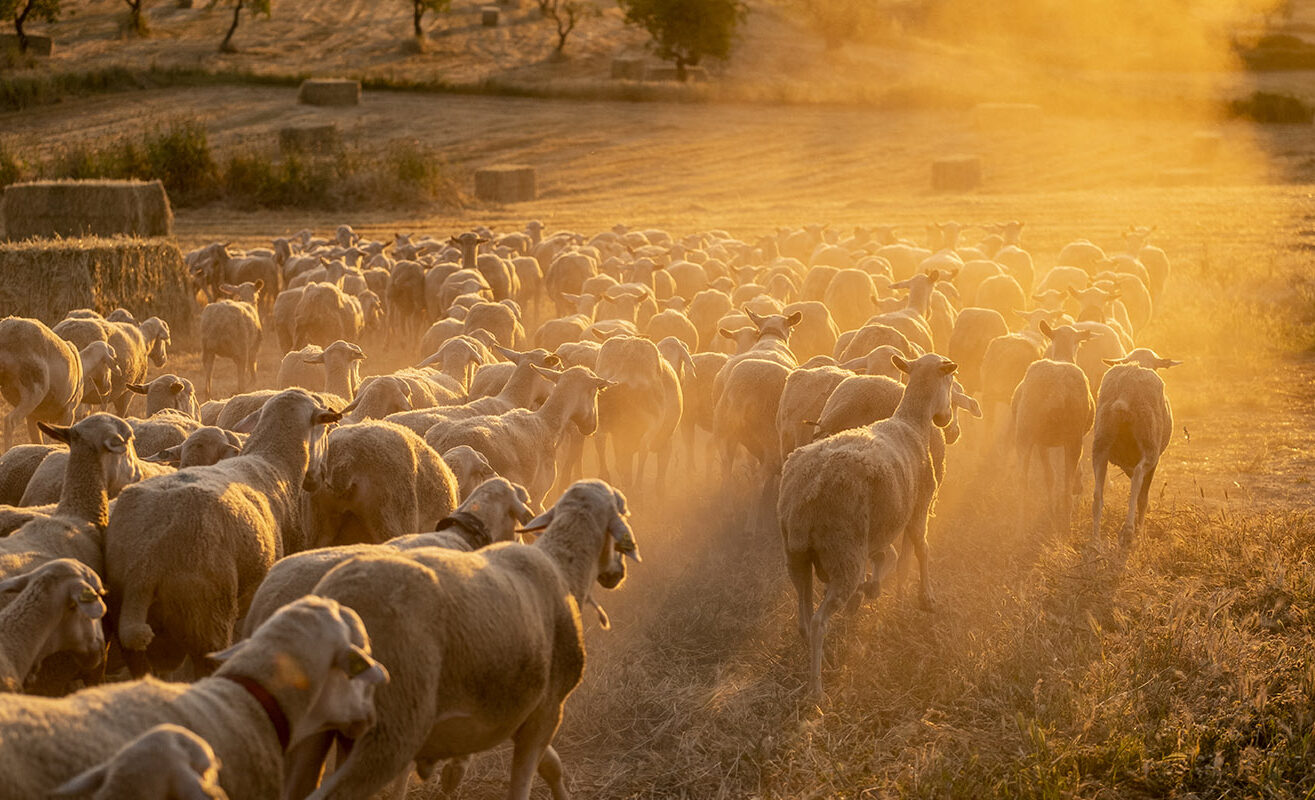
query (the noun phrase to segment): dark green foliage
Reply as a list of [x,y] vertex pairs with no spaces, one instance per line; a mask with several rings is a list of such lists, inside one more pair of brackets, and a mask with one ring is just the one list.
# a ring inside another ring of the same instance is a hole
[[1257,91],[1247,98],[1235,100],[1230,103],[1230,110],[1234,116],[1247,118],[1261,123],[1310,124],[1315,116],[1315,110],[1296,97]]
[[746,14],[746,6],[739,0],[618,0],[628,23],[646,29],[652,38],[651,47],[660,58],[674,62],[681,81],[686,80],[685,66],[698,64],[706,57],[723,60],[729,57],[737,29]]

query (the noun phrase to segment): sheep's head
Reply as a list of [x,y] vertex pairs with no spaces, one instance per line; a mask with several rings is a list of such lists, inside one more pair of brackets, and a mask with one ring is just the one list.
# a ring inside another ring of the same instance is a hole
[[113,498],[124,487],[141,479],[141,470],[133,442],[133,431],[128,423],[114,415],[105,413],[95,413],[69,427],[59,426],[38,421],[38,428],[49,437],[66,444],[72,449],[81,448],[89,449],[97,455],[108,496]]
[[1163,358],[1149,348],[1137,348],[1127,353],[1122,359],[1102,359],[1107,366],[1114,366],[1126,364],[1134,364],[1147,369],[1157,370],[1182,365],[1182,361]]
[[192,800],[228,800],[228,796],[219,784],[218,775],[221,764],[210,745],[190,730],[169,723],[156,726],[125,745],[107,761],[74,777],[48,795],[53,798],[89,797],[94,799],[128,797],[188,798]]
[[167,360],[168,348],[171,344],[171,332],[166,322],[158,317],[151,317],[141,323],[140,328],[144,338],[148,344],[148,354],[151,361],[158,367],[163,367]]
[[802,321],[802,312],[797,311],[789,315],[775,314],[764,316],[758,314],[750,308],[741,309],[754,325],[758,334],[757,338],[761,339],[771,336],[788,342],[792,329]]
[[221,284],[218,288],[219,293],[232,299],[255,306],[258,304],[260,295],[264,288],[263,280],[258,279],[253,282],[248,281],[238,285],[226,284]]
[[560,372],[535,365],[534,370],[543,377],[556,384],[549,398],[560,395],[565,398],[564,405],[569,411],[570,418],[579,432],[587,436],[593,434],[597,428],[597,403],[598,393],[618,385],[612,381],[601,378],[588,368],[581,366],[574,366]]
[[1086,330],[1081,330],[1069,325],[1051,326],[1043,319],[1039,324],[1040,331],[1051,343],[1046,356],[1052,360],[1072,362],[1075,360],[1078,348],[1083,343],[1095,337],[1096,333]]
[[308,595],[283,607],[256,630],[253,636],[209,657],[222,663],[215,676],[238,676],[253,679],[276,698],[296,693],[306,697],[305,712],[291,721],[289,749],[311,736],[324,731],[339,731],[355,740],[375,723],[374,691],[389,680],[388,671],[371,656],[369,637],[359,616],[353,610],[331,599]]
[[497,477],[496,473],[483,454],[464,444],[445,451],[442,455],[443,460],[455,477],[459,500],[463,502],[484,482]]
[[71,652],[88,668],[100,665],[106,654],[106,644],[101,622],[107,608],[103,600],[105,591],[101,580],[94,570],[77,560],[65,558],[46,562],[31,572],[0,582],[0,594],[25,591],[31,588],[37,591],[43,602],[49,604],[50,614],[46,618],[49,627],[29,668],[34,671],[45,657],[60,652]]
[[957,363],[931,352],[910,362],[897,355],[891,357],[892,362],[899,371],[907,376],[906,398],[926,403],[931,413],[931,421],[938,427],[945,428],[954,421],[953,391],[953,374],[957,369]]

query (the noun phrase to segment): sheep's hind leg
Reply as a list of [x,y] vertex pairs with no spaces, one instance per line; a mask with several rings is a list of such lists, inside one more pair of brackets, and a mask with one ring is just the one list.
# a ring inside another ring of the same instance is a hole
[[1101,549],[1102,541],[1100,527],[1103,505],[1103,492],[1107,476],[1108,464],[1107,459],[1103,453],[1099,454],[1093,453],[1093,493],[1092,516],[1091,543],[1097,549]]
[[934,594],[932,590],[929,572],[929,556],[926,538],[927,521],[929,509],[925,507],[915,511],[905,535],[906,541],[911,545],[919,563],[920,583],[920,590],[919,601],[922,608],[929,611],[934,610],[935,606]]
[[797,625],[799,633],[806,647],[810,644],[809,622],[813,614],[813,565],[810,551],[797,552],[787,551],[787,568],[796,592],[798,604],[798,616]]
[[549,745],[544,749],[544,753],[538,765],[537,772],[549,786],[553,800],[568,800],[569,794],[566,789],[563,769],[559,756],[553,747]]
[[566,797],[560,762],[554,750],[552,760],[548,759],[551,742],[561,721],[561,705],[547,700],[541,708],[522,724],[513,737],[514,746],[512,760],[510,785],[508,794],[509,800],[529,800],[532,780],[536,772],[542,774],[545,760],[549,760],[547,779],[555,799]]
[[809,696],[815,702],[820,704],[824,698],[822,678],[822,670],[824,662],[824,641],[832,616],[847,603],[850,597],[857,589],[861,581],[865,560],[860,558],[847,561],[832,572],[825,594],[810,623],[810,667]]
[[1135,533],[1138,520],[1137,510],[1144,491],[1150,486],[1147,477],[1147,466],[1145,461],[1140,461],[1132,473],[1129,491],[1128,509],[1124,523],[1120,533],[1120,544],[1126,547],[1131,543]]

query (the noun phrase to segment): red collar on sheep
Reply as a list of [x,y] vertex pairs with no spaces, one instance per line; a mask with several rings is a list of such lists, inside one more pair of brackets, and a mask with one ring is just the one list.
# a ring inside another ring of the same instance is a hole
[[289,722],[277,699],[264,687],[253,678],[241,675],[226,674],[218,676],[229,680],[243,687],[261,706],[273,726],[282,750],[286,752],[290,739],[290,729]]

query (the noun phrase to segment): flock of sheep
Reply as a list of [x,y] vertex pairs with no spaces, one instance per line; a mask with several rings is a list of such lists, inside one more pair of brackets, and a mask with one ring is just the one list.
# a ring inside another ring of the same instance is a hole
[[[530,224],[521,232],[367,241],[344,225],[329,239],[305,232],[244,253],[218,242],[186,257],[197,291],[202,397],[186,377],[164,372],[173,344],[168,320],[75,309],[53,327],[19,316],[0,319],[0,389],[8,403],[0,468],[0,724],[0,798],[368,798],[385,789],[402,798],[413,773],[455,789],[472,754],[513,742],[509,797],[527,798],[536,773],[559,800],[568,794],[553,742],[567,697],[583,677],[585,607],[609,625],[594,593],[619,586],[639,551],[622,488],[641,499],[667,490],[672,461],[735,485],[740,460],[762,493],[745,507],[750,529],[779,528],[809,660],[809,697],[822,701],[823,642],[833,613],[875,593],[916,555],[922,605],[934,604],[925,534],[950,447],[963,437],[985,452],[1011,447],[1024,485],[1036,460],[1045,483],[1043,516],[1067,533],[1082,451],[1090,451],[1094,478],[1092,546],[1102,547],[1101,506],[1108,463],[1133,481],[1119,545],[1132,543],[1173,424],[1159,369],[1178,364],[1134,344],[1164,290],[1170,262],[1141,229],[1130,229],[1119,253],[1076,240],[1045,270],[1020,243],[1021,223],[991,225],[969,246],[958,223],[929,226],[926,247],[897,237],[891,228],[856,229],[851,237],[813,226],[745,241],[717,229],[681,237],[620,226],[591,237]],[[272,333],[284,355],[276,376],[259,374],[259,351]],[[214,396],[216,359],[232,360],[239,393]],[[417,365],[361,377],[367,354]],[[593,439],[596,479],[584,478],[586,440]],[[814,610],[813,576],[826,586]],[[140,393],[142,416],[126,416]],[[25,421],[28,444],[13,441]]]

